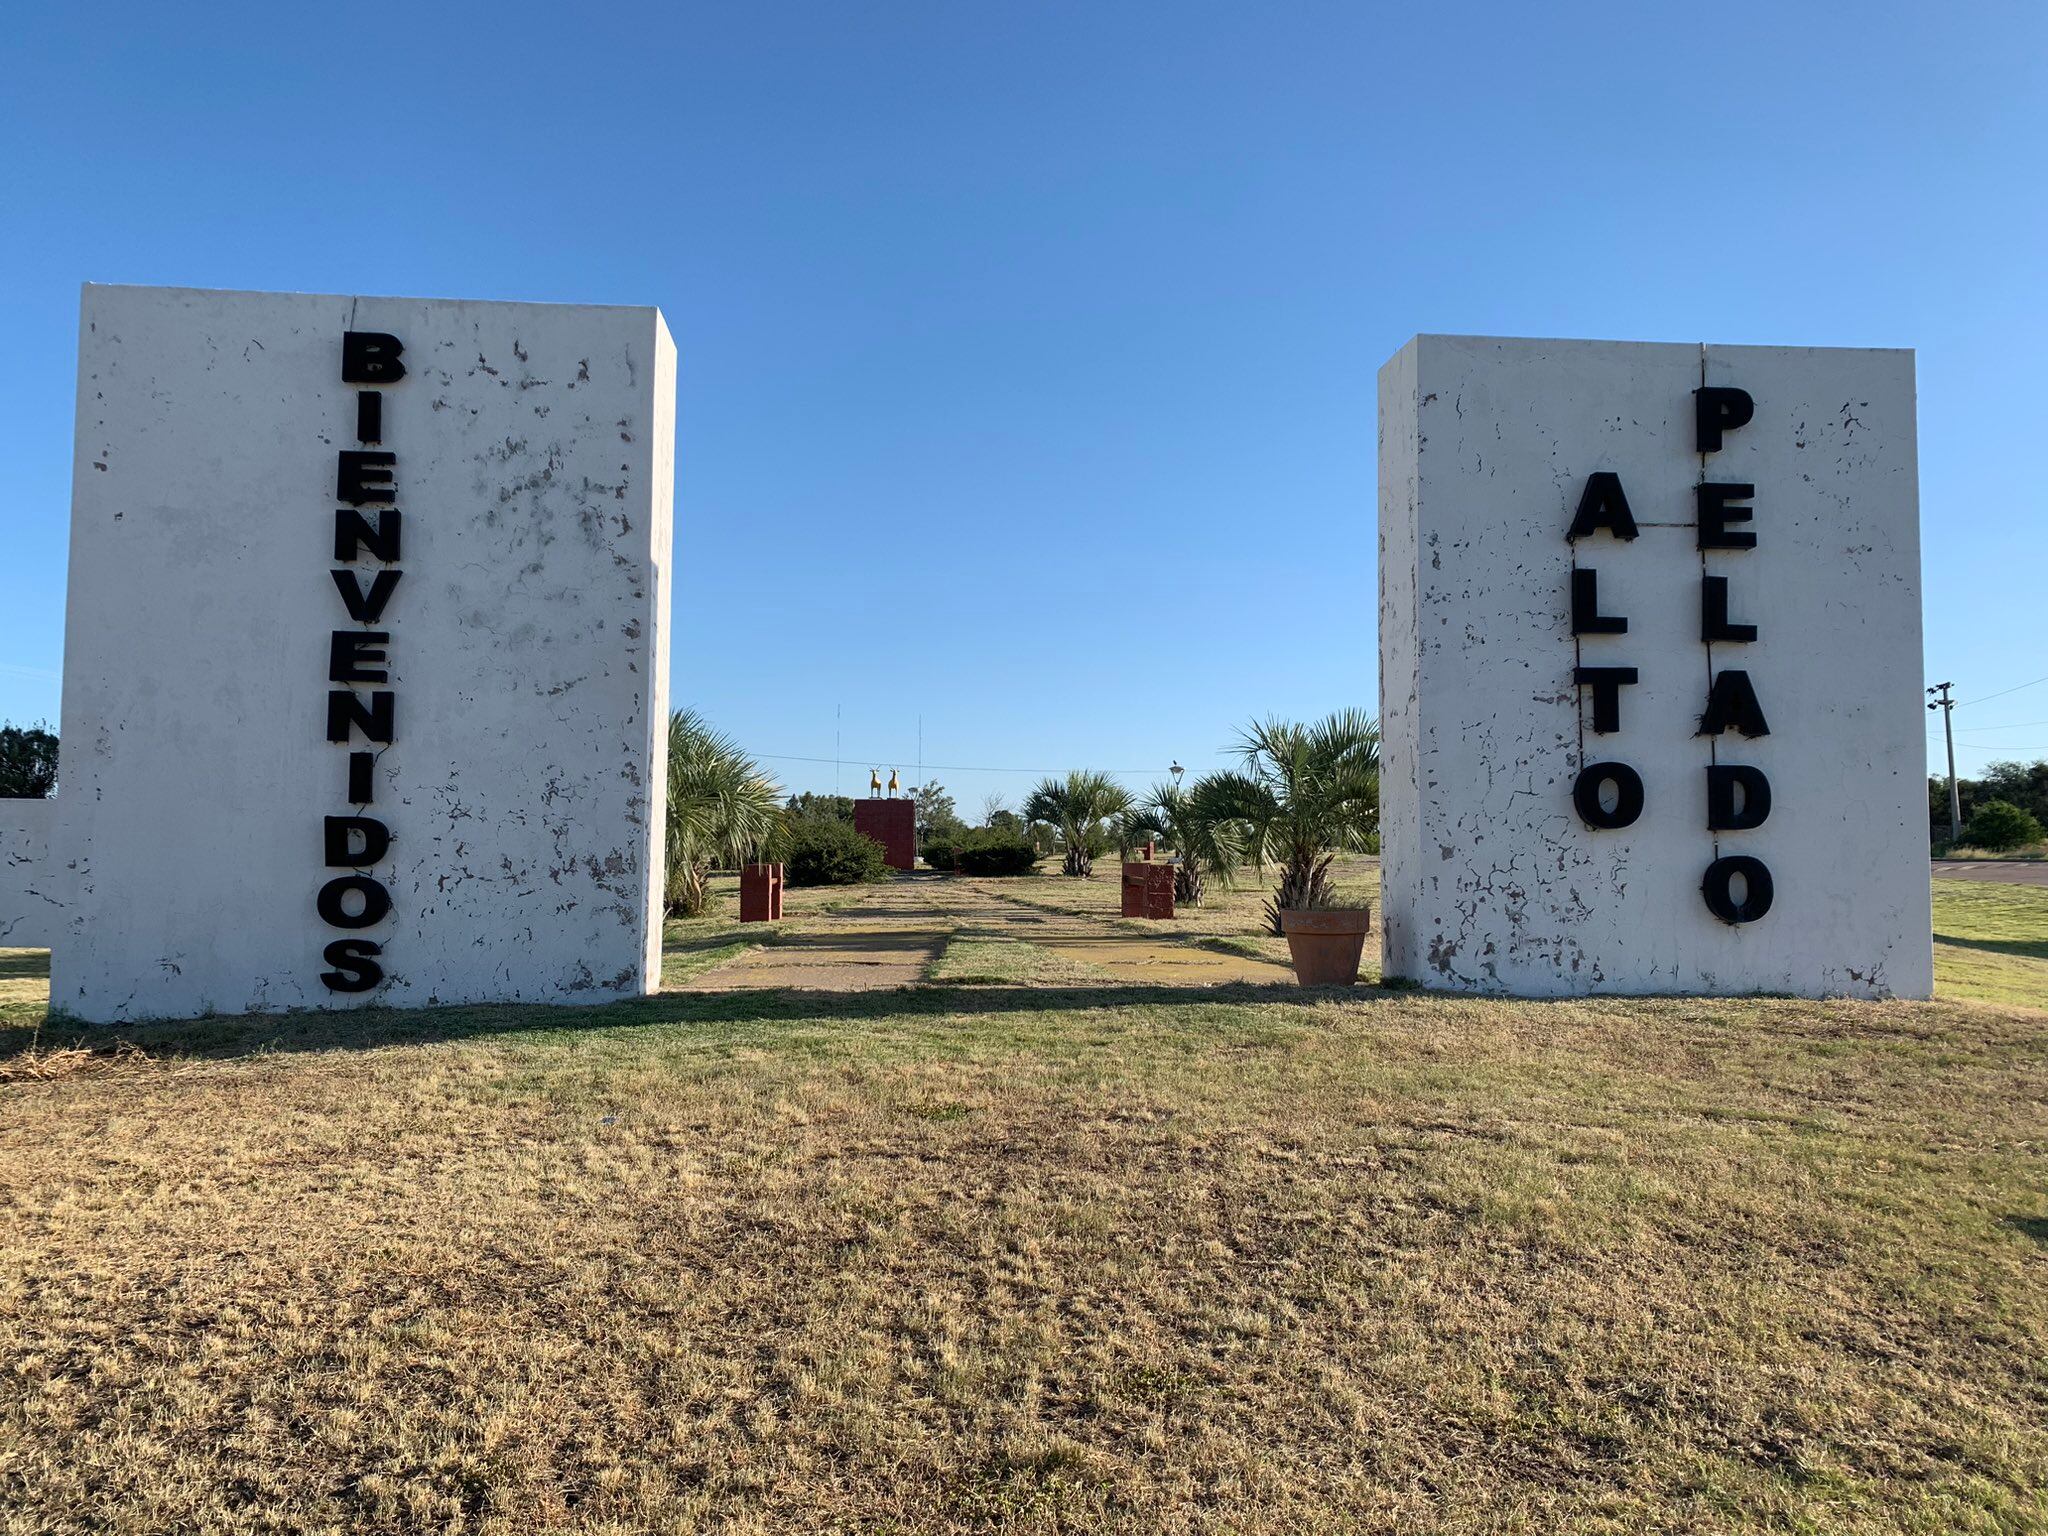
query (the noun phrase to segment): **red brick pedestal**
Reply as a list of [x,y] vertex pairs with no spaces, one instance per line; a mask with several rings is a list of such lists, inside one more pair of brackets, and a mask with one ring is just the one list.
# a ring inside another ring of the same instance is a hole
[[745,865],[741,873],[740,904],[740,922],[774,921],[782,918],[783,864],[777,863]]
[[1172,919],[1175,915],[1174,892],[1174,867],[1170,862],[1130,861],[1122,864],[1122,916],[1155,919]]
[[889,868],[908,871],[916,864],[915,802],[909,799],[871,797],[855,800],[855,829],[882,846]]

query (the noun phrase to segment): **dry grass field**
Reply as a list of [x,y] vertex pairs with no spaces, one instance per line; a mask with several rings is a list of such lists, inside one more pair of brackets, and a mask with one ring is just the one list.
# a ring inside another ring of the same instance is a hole
[[[1753,1000],[1538,1004],[1109,980],[987,918],[949,920],[924,984],[865,992],[719,991],[716,972],[750,942],[725,915],[672,929],[670,979],[709,988],[598,1010],[491,1009],[207,1022],[98,1037],[42,1028],[42,956],[0,954],[0,1314],[0,1531],[25,1532],[2021,1532],[2048,1528],[2048,890],[1937,884],[1943,1002],[1884,1005]],[[1110,870],[1087,883],[1026,879],[987,899],[1121,933]],[[1185,928],[1257,952],[1255,892],[1237,892]],[[849,893],[795,893],[791,940],[847,922]]]

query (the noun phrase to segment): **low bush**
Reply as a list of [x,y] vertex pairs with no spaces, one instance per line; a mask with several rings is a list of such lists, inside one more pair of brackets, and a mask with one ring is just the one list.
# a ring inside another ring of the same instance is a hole
[[954,856],[961,873],[978,876],[1012,876],[1030,872],[1041,856],[1029,841],[1018,834],[991,829],[985,833],[973,835],[958,848]]
[[1016,831],[1003,828],[982,828],[965,830],[937,838],[923,847],[921,853],[927,865],[934,870],[957,871],[976,876],[1000,876],[1020,874],[1029,871],[1041,856],[1029,840]]
[[787,825],[787,853],[785,857],[785,883],[792,887],[846,885],[886,880],[888,872],[882,845],[855,830],[851,825],[825,816],[792,816]]
[[2007,801],[1992,800],[1978,807],[1964,830],[1963,840],[1966,844],[1993,851],[2005,851],[2041,841],[2044,834],[2040,822],[2030,813]]

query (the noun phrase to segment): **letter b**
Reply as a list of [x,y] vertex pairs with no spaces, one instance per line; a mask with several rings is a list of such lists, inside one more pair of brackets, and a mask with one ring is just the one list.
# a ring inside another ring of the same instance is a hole
[[344,383],[363,385],[389,385],[405,377],[406,371],[400,359],[404,347],[398,338],[388,333],[369,331],[348,331],[343,336],[342,377]]

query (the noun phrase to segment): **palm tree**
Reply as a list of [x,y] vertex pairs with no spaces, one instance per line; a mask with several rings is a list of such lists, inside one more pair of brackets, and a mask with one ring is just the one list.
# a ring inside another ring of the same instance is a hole
[[1261,869],[1269,859],[1280,866],[1280,880],[1265,910],[1273,932],[1281,933],[1279,911],[1330,906],[1329,870],[1336,852],[1368,850],[1378,830],[1380,732],[1377,721],[1359,709],[1347,709],[1307,725],[1271,719],[1250,725],[1239,738],[1242,769],[1210,776],[1197,786],[1209,813],[1237,822],[1245,851]]
[[1184,791],[1176,783],[1155,784],[1149,798],[1125,817],[1126,843],[1135,843],[1139,837],[1157,835],[1180,856],[1175,871],[1175,899],[1178,904],[1199,905],[1203,899],[1207,878],[1213,877],[1227,889],[1232,871],[1243,855],[1239,823],[1220,813],[1205,788],[1210,781],[1203,779]]
[[1091,873],[1094,854],[1108,845],[1111,836],[1103,823],[1123,816],[1131,809],[1131,796],[1104,772],[1070,771],[1064,781],[1049,778],[1040,782],[1027,800],[1024,813],[1027,822],[1046,822],[1058,828],[1064,848],[1063,873],[1071,877],[1085,877]]
[[783,835],[781,788],[729,738],[714,731],[692,710],[675,711],[669,722],[666,825],[666,900],[672,912],[691,917],[702,913],[708,900],[708,878],[713,868],[751,862],[770,849]]

